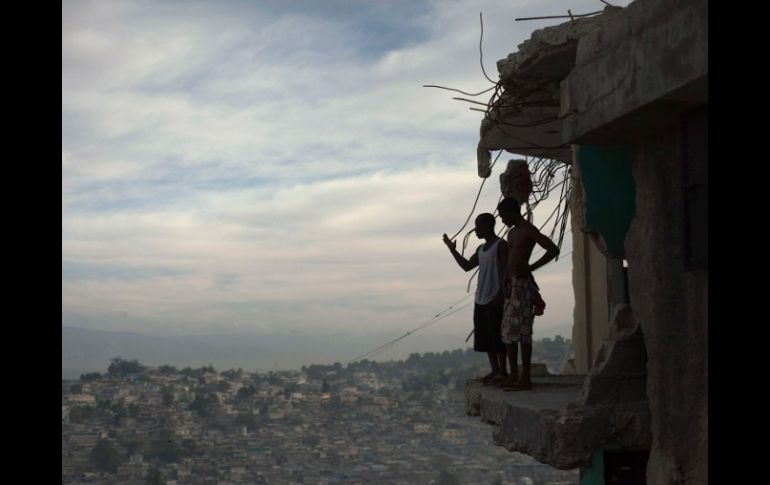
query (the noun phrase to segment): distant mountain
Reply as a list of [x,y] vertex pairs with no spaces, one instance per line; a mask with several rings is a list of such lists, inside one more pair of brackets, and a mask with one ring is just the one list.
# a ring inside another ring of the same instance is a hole
[[[72,327],[62,327],[62,378],[76,378],[83,372],[106,372],[111,358],[118,356],[127,359],[137,359],[143,364],[153,366],[167,364],[181,368],[187,366],[197,368],[211,363],[219,371],[240,367],[246,370],[264,372],[275,369],[298,369],[303,365],[340,363],[345,364],[351,359],[372,349],[400,335],[396,333],[364,336],[348,334],[317,336],[302,334],[258,334],[179,336],[155,336],[137,333],[94,330]],[[402,340],[391,349],[376,356],[377,360],[406,358],[412,352],[431,352],[467,348],[470,344],[464,342],[465,336],[426,332]]]
[[[181,336],[157,336],[128,332],[118,332],[69,327],[62,327],[62,378],[76,378],[87,372],[106,372],[112,358],[119,356],[126,359],[137,359],[143,364],[153,366],[167,364],[182,368],[188,366],[195,368],[210,364],[220,371],[239,367],[245,370],[264,372],[276,369],[299,369],[302,365],[344,363],[401,335],[400,333],[382,333],[363,336],[345,333],[318,336],[292,333],[278,334],[248,334]],[[439,327],[412,335],[373,357],[377,360],[404,359],[411,353],[438,352],[446,350],[465,349],[472,345],[472,339],[465,343],[466,335],[443,333]],[[539,329],[535,323],[535,340],[561,335],[566,339],[571,339],[571,324]],[[486,361],[486,355],[479,353],[479,358]]]

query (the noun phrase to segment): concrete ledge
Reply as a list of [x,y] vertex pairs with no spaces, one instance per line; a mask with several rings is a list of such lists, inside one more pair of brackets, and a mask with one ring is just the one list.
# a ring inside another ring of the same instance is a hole
[[622,447],[626,449],[648,449],[651,438],[649,427],[649,413],[646,401],[584,406],[577,403],[584,381],[584,376],[555,376],[533,379],[534,389],[530,391],[505,392],[498,388],[483,386],[477,382],[469,381],[465,386],[466,414],[480,416],[482,420],[495,426],[493,434],[494,442],[510,451],[520,452],[531,456],[543,463],[562,469],[572,469],[589,465],[594,452],[609,445]]

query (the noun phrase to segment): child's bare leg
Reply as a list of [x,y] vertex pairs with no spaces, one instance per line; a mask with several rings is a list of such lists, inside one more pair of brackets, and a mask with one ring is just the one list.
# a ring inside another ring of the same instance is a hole
[[492,352],[487,352],[488,359],[490,363],[491,369],[490,373],[480,378],[480,381],[484,384],[488,383],[495,377],[499,375],[499,364],[496,353]]
[[507,356],[506,352],[500,352],[496,354],[498,355],[497,356],[499,368],[499,375],[504,376],[508,376],[507,367],[507,361],[506,363]]
[[532,347],[532,343],[525,343],[521,342],[522,352],[522,372],[521,385],[524,387],[531,387],[531,365]]
[[508,358],[510,366],[510,373],[501,383],[502,386],[512,386],[518,384],[518,343],[514,342],[510,344],[506,343],[506,351]]

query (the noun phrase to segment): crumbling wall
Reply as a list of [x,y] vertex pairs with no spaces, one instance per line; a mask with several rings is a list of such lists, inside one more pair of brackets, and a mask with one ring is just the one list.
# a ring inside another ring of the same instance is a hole
[[[636,0],[627,6],[620,15],[582,37],[578,44],[575,61],[576,65],[564,82],[563,109],[569,115],[563,122],[563,141],[581,144],[594,144],[606,136],[605,129],[611,128],[613,137],[635,137],[638,132],[645,131],[656,124],[650,123],[648,112],[640,117],[629,117],[631,113],[662,99],[683,101],[704,95],[703,90],[674,93],[677,89],[708,76],[708,0]],[[667,111],[678,109],[678,105],[672,102]],[[628,116],[622,125],[617,121]],[[706,80],[705,97],[708,91]]]
[[646,401],[646,354],[641,327],[635,319],[630,305],[616,305],[609,326],[609,336],[602,344],[598,351],[594,362],[577,401],[587,406],[627,402]]
[[572,337],[574,352],[574,362],[576,370],[579,374],[587,374],[590,369],[602,343],[609,333],[609,291],[607,277],[607,259],[598,243],[603,240],[594,233],[587,232],[588,226],[585,220],[585,199],[581,179],[579,163],[574,163],[572,170],[572,187],[570,207],[573,249],[572,254],[572,283],[575,300],[573,312],[573,326]]

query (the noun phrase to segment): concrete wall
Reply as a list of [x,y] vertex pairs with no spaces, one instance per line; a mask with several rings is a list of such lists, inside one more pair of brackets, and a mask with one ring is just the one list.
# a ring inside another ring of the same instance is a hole
[[646,352],[646,387],[651,417],[652,442],[647,472],[648,484],[708,483],[708,269],[686,271],[685,264],[685,229],[684,170],[681,128],[682,114],[691,108],[708,102],[708,5],[706,0],[636,0],[607,28],[595,31],[580,40],[576,58],[576,67],[565,81],[566,100],[563,142],[598,145],[630,144],[634,147],[631,166],[635,189],[635,212],[624,245],[628,268],[629,299],[634,319],[641,326]]
[[[604,146],[631,145],[631,171],[635,192],[635,211],[623,245],[624,256],[628,263],[629,302],[636,336],[643,339],[645,350],[635,362],[646,360],[646,385],[652,438],[646,478],[650,484],[692,484],[708,482],[708,270],[685,270],[685,211],[681,124],[681,115],[695,106],[708,104],[708,0],[636,0],[601,27],[579,39],[574,68],[562,83],[562,142],[571,144]],[[575,364],[578,372],[587,372],[609,331],[609,286],[619,293],[615,285],[608,285],[608,273],[616,278],[623,273],[616,260],[608,264],[589,232],[602,229],[586,225],[586,198],[581,185],[580,160],[575,156],[572,211],[574,249],[573,260]]]
[[708,0],[635,0],[603,28],[594,31],[581,38],[577,48],[576,66],[564,82],[563,90],[569,94],[561,99],[569,104],[562,109],[573,114],[563,121],[563,142],[585,144],[601,143],[611,137],[613,143],[637,138],[657,125],[650,120],[656,113],[645,108],[651,104],[670,103],[663,117],[680,108],[682,104],[708,96]]
[[[628,284],[629,300],[635,320],[641,325],[647,356],[647,394],[651,416],[652,445],[648,467],[648,484],[707,483],[708,476],[708,270],[685,271],[684,171],[679,120],[672,120],[655,134],[639,140],[632,154],[632,168],[636,191],[636,212],[625,240],[625,252],[628,263]],[[573,336],[576,369],[580,374],[589,372],[602,343],[609,333],[609,306],[622,303],[621,286],[617,280],[623,278],[622,261],[604,257],[590,234],[581,231],[585,207],[579,167],[576,163],[572,205],[573,243],[573,282],[575,301]]]
[[652,420],[653,441],[648,468],[648,484],[708,483],[708,270],[684,271],[684,231],[683,168],[680,133],[677,124],[660,127],[659,133],[639,141],[633,163],[633,172],[636,185],[636,216],[632,222],[625,245],[628,263],[630,301],[635,317],[641,324],[647,353],[647,392]]

